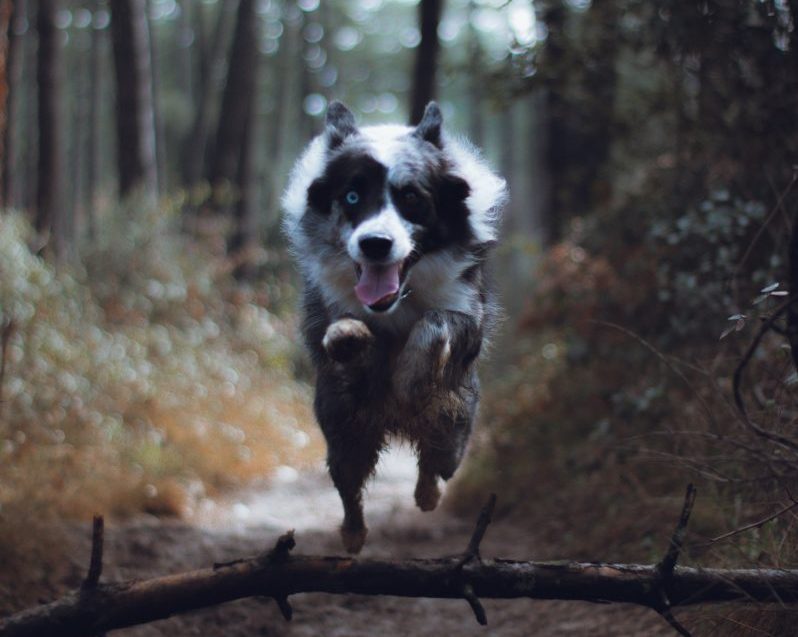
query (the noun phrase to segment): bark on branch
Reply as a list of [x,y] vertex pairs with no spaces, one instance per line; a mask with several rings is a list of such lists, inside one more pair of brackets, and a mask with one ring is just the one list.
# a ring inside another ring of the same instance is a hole
[[[59,637],[97,635],[110,630],[154,621],[184,612],[252,596],[273,597],[287,620],[292,616],[288,596],[302,592],[462,599],[468,602],[481,624],[488,620],[478,598],[529,598],[633,603],[646,606],[662,614],[680,634],[689,634],[671,615],[672,608],[703,603],[742,600],[785,604],[798,601],[798,570],[701,569],[675,566],[695,492],[689,487],[684,508],[666,556],[656,565],[598,563],[517,561],[479,558],[479,542],[489,521],[492,502],[485,509],[467,551],[460,557],[393,561],[336,557],[289,555],[294,545],[293,532],[282,536],[272,550],[255,557],[217,564],[210,568],[145,580],[88,585],[54,602],[0,620],[0,637],[41,636]],[[96,545],[102,538],[95,525],[93,572],[97,572],[100,552]]]

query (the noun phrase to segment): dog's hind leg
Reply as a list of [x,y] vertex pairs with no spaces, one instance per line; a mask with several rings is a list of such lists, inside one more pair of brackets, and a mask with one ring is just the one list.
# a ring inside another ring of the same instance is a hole
[[362,493],[364,484],[373,471],[382,447],[382,437],[375,439],[370,437],[354,439],[354,437],[337,435],[328,438],[328,465],[330,474],[343,503],[344,519],[341,528],[341,536],[345,549],[350,553],[359,553],[365,541],[367,530],[364,520],[362,502]]
[[462,460],[470,434],[476,409],[476,397],[459,404],[457,410],[453,413],[446,411],[440,414],[434,426],[429,429],[417,443],[419,475],[415,491],[415,499],[418,507],[424,511],[430,511],[436,507],[440,497],[440,490],[438,486],[438,477],[448,480],[452,477]]

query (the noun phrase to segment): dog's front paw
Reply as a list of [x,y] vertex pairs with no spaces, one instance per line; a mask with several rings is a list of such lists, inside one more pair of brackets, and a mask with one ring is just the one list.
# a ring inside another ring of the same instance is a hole
[[400,400],[409,403],[415,403],[426,400],[441,382],[445,368],[451,356],[451,341],[448,325],[434,313],[429,313],[413,327],[406,344],[398,359],[394,379],[394,389]]
[[322,344],[329,357],[336,362],[345,363],[349,362],[368,348],[374,340],[374,336],[366,324],[359,320],[350,318],[345,318],[336,321],[328,326]]

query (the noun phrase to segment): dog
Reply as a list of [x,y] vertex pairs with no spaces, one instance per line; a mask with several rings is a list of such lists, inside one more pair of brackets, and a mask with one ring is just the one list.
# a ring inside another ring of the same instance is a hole
[[302,331],[317,374],[314,410],[327,444],[327,467],[343,503],[342,541],[347,552],[359,553],[367,535],[362,506],[362,490],[390,436],[397,435],[412,443],[419,459],[415,501],[424,512],[435,508],[440,498],[439,479],[448,480],[459,466],[473,425],[480,396],[476,365],[499,313],[486,270],[487,256],[496,242],[500,217],[507,198],[506,183],[489,168],[474,148],[444,131],[441,109],[431,101],[417,126],[382,125],[358,128],[352,113],[338,101],[328,106],[324,132],[313,140],[295,164],[283,197],[284,231],[304,281]]

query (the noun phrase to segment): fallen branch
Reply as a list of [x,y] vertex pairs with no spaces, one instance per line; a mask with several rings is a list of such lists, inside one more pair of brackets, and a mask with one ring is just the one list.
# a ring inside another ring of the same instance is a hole
[[341,557],[301,556],[288,554],[295,544],[292,531],[282,536],[273,549],[255,557],[216,564],[210,568],[145,580],[114,583],[92,582],[100,570],[102,534],[95,523],[92,567],[87,582],[93,583],[47,605],[28,609],[0,621],[0,637],[44,636],[61,637],[96,635],[115,629],[154,621],[181,613],[247,597],[273,597],[287,620],[293,615],[287,598],[294,593],[324,593],[460,599],[468,602],[480,623],[488,622],[479,598],[519,598],[576,600],[638,604],[658,611],[683,635],[690,634],[672,616],[673,607],[740,600],[779,603],[798,602],[798,570],[756,569],[700,569],[676,566],[695,494],[693,487],[689,487],[683,509],[665,558],[657,565],[519,561],[479,558],[479,545],[490,521],[494,499],[484,509],[465,554],[451,558],[392,561]]

